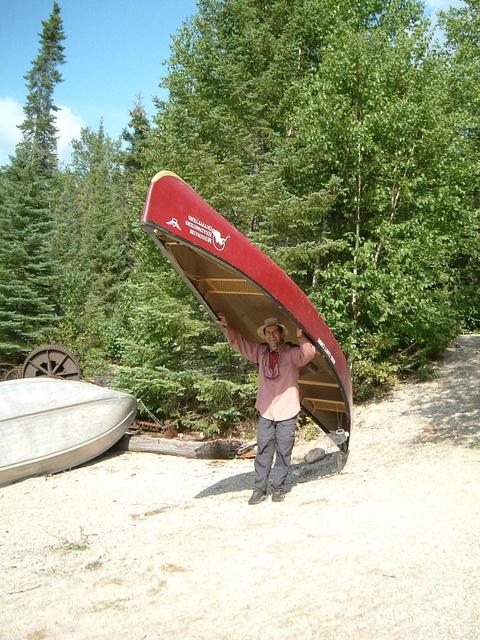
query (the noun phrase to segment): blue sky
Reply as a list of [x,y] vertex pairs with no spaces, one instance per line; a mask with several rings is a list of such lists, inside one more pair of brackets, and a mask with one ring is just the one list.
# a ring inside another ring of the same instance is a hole
[[[54,97],[56,104],[62,107],[57,124],[61,131],[60,154],[68,158],[68,138],[78,136],[81,125],[97,128],[102,117],[108,133],[116,138],[128,122],[128,112],[140,93],[148,112],[153,112],[152,96],[167,97],[157,86],[166,69],[161,63],[169,57],[171,38],[181,27],[185,19],[196,13],[196,0],[59,0],[66,38],[64,42],[66,62],[61,68],[63,82],[57,86]],[[19,135],[15,125],[23,120],[22,107],[25,101],[26,91],[24,78],[38,52],[41,21],[47,19],[52,9],[53,0],[0,0],[0,164],[4,164],[13,150]]]
[[[79,135],[81,126],[97,128],[102,117],[107,133],[116,138],[128,122],[128,112],[140,93],[148,113],[153,113],[152,96],[167,97],[158,85],[165,72],[162,62],[169,58],[171,38],[181,27],[184,21],[196,13],[196,0],[58,0],[64,25],[66,63],[62,67],[63,82],[56,89],[54,99],[61,108],[56,124],[60,131],[59,152],[61,159],[67,160],[69,155],[69,140]],[[26,93],[24,76],[38,52],[38,35],[41,30],[41,21],[47,19],[51,11],[53,0],[0,0],[0,164],[6,163],[20,136],[16,127],[23,119],[22,107],[25,101]],[[428,12],[458,4],[459,0],[429,0],[427,6]]]

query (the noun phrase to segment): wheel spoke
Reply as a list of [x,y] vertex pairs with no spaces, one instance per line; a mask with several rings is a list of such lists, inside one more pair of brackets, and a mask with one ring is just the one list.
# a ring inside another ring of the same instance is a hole
[[56,378],[81,379],[81,371],[79,363],[74,355],[61,345],[49,344],[34,349],[27,357],[22,368],[22,377],[31,377],[46,376]]
[[[53,370],[53,374],[55,375],[57,371],[69,358],[68,354],[65,354],[64,359],[58,362],[58,363]],[[59,375],[61,375],[60,373]]]
[[47,370],[41,365],[39,366],[32,360],[28,363],[32,366],[39,371],[40,371],[45,374],[47,373]]
[[52,369],[50,357],[50,352],[47,348],[47,363],[48,373],[51,373],[52,371]]

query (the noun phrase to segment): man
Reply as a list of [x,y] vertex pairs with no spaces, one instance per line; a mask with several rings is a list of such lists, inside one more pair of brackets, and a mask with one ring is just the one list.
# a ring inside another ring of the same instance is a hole
[[277,455],[271,477],[272,489],[272,501],[279,502],[285,498],[285,482],[290,464],[294,442],[297,419],[300,408],[298,383],[299,369],[307,364],[315,356],[315,347],[304,337],[301,329],[297,328],[298,346],[285,342],[287,328],[275,318],[267,319],[257,332],[266,343],[261,344],[247,340],[229,325],[224,314],[220,313],[218,317],[230,345],[248,360],[259,365],[259,387],[255,406],[260,415],[257,430],[257,452],[255,460],[255,480],[253,493],[249,500],[250,505],[258,504],[266,498],[268,478],[272,467],[274,451]]

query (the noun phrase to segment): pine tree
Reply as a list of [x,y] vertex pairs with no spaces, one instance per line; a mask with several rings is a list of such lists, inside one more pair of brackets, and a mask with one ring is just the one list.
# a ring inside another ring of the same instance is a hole
[[39,53],[26,77],[28,92],[27,101],[24,108],[25,119],[22,125],[23,139],[18,145],[10,166],[6,169],[0,207],[0,223],[2,230],[0,242],[0,358],[5,359],[18,359],[35,344],[45,339],[55,321],[55,262],[52,253],[52,214],[55,174],[57,165],[55,115],[56,108],[53,102],[53,92],[61,77],[57,67],[64,62],[62,41],[64,37],[59,5],[54,1],[52,12],[48,20],[42,22]]
[[136,100],[134,107],[129,111],[130,119],[127,126],[122,133],[122,139],[126,142],[128,146],[124,156],[124,164],[127,172],[133,172],[137,171],[142,167],[143,159],[148,139],[148,134],[150,130],[150,123],[140,96]]
[[43,30],[40,34],[40,51],[31,68],[26,76],[28,93],[26,103],[24,107],[25,119],[20,127],[23,134],[23,141],[17,150],[17,156],[24,152],[27,162],[37,164],[45,175],[52,175],[57,165],[57,152],[55,114],[58,109],[53,100],[53,93],[56,85],[62,81],[62,77],[58,67],[65,62],[64,48],[61,42],[65,39],[59,5],[54,1],[51,15],[47,21],[42,21]]
[[72,142],[72,160],[70,168],[63,177],[63,189],[57,207],[56,218],[55,247],[61,270],[59,289],[59,302],[61,314],[58,337],[66,342],[81,356],[85,368],[93,373],[95,367],[105,368],[108,358],[114,357],[115,327],[112,320],[127,273],[127,259],[129,222],[127,204],[125,199],[126,187],[121,162],[120,142],[111,140],[101,124],[96,132],[88,128],[82,129],[80,139]]
[[127,143],[127,148],[122,154],[122,162],[124,169],[125,201],[129,214],[129,232],[126,240],[129,265],[133,265],[135,261],[136,244],[143,247],[147,244],[145,236],[141,230],[138,223],[139,214],[142,210],[145,197],[145,186],[149,183],[151,176],[146,168],[146,156],[150,142],[151,125],[140,96],[139,96],[130,112],[130,119],[127,126],[122,133],[122,140]]

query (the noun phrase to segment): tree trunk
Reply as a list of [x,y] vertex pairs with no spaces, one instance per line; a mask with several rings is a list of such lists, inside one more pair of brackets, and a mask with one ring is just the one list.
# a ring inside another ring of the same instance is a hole
[[217,440],[204,442],[161,438],[142,435],[139,436],[126,434],[120,440],[115,447],[116,448],[124,451],[145,452],[201,459],[231,459],[235,458],[238,450],[244,443],[238,440]]

